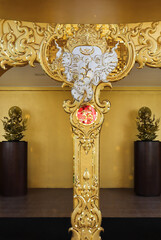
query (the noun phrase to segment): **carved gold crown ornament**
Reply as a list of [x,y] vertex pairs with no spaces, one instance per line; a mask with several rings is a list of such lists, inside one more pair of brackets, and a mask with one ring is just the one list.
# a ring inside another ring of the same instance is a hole
[[109,32],[109,30],[105,32],[101,27],[97,29],[98,25],[77,25],[77,29],[71,26],[70,32],[64,31],[64,29],[58,29],[62,33],[59,35],[46,35],[41,45],[40,61],[43,68],[51,77],[66,84],[67,85],[72,87],[71,93],[75,100],[80,101],[86,92],[84,100],[86,102],[91,101],[93,94],[93,86],[98,86],[100,82],[110,82],[119,80],[128,74],[135,62],[134,45],[128,41],[122,33],[122,32],[114,34],[113,31]]
[[101,224],[101,212],[99,208],[99,135],[104,118],[104,114],[110,110],[110,101],[100,101],[100,92],[105,86],[112,88],[112,82],[120,80],[128,74],[136,61],[141,69],[146,65],[150,67],[161,67],[161,22],[129,24],[124,25],[108,24],[48,24],[1,20],[0,29],[0,66],[4,69],[15,66],[22,66],[28,64],[34,67],[34,63],[39,62],[43,69],[51,78],[62,82],[62,86],[70,86],[73,99],[64,101],[63,106],[66,112],[70,114],[70,118],[73,134],[73,182],[74,186],[73,211],[71,218],[71,222],[72,240],[100,240]]

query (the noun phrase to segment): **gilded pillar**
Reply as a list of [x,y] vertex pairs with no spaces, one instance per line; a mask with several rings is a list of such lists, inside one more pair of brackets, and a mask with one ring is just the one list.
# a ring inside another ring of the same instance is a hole
[[[102,218],[100,209],[99,208],[99,164],[99,148],[100,132],[104,117],[103,114],[109,111],[110,107],[109,101],[104,101],[104,103],[100,103],[99,100],[100,86],[94,89],[94,96],[90,102],[83,103],[83,99],[81,102],[75,102],[65,101],[63,105],[66,112],[70,114],[70,120],[72,128],[73,134],[73,189],[74,193],[73,200],[73,211],[71,217],[71,226],[70,231],[72,231],[72,240],[84,239],[94,239],[92,240],[100,239],[100,232],[103,230],[101,226],[101,222]],[[106,83],[107,87],[111,84]]]

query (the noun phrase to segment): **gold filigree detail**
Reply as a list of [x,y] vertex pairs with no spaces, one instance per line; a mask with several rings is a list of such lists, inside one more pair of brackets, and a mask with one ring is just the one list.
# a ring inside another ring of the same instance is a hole
[[73,132],[78,136],[80,140],[80,144],[83,148],[86,154],[88,154],[88,153],[93,145],[94,145],[94,139],[98,134],[100,129],[99,129],[97,134],[93,135],[87,137],[81,136],[80,132],[76,131],[76,129],[73,129]]
[[99,47],[102,51],[103,54],[106,51],[107,47],[107,43],[105,38],[104,37],[102,38],[99,31],[96,31],[95,26],[96,25],[92,25],[86,24],[84,25],[80,25],[79,31],[77,31],[75,36],[70,37],[67,42],[67,47],[71,53],[75,47],[80,46],[95,46]]
[[[94,25],[90,24],[54,24],[32,23],[7,20],[1,20],[0,25],[0,65],[4,70],[8,66],[21,66],[27,64],[34,66],[34,62],[39,61],[47,74],[53,78],[59,81],[65,82],[65,77],[63,74],[63,70],[62,65],[58,63],[57,68],[48,68],[48,65],[54,60],[56,49],[53,42],[56,40],[63,47],[68,48],[69,52],[76,45],[81,44],[96,45],[101,47],[103,52],[108,45],[109,51],[119,41],[118,49],[116,51],[119,57],[118,67],[109,75],[110,82],[120,80],[128,74],[133,66],[135,61],[139,63],[139,69],[146,65],[152,67],[161,67],[161,37],[160,32],[161,26],[161,22],[146,23],[138,24],[99,24]],[[60,72],[57,70],[61,68]]]
[[[109,52],[119,43],[116,50],[118,57],[118,63],[116,68],[109,74],[108,79],[110,82],[119,80],[126,76],[129,73],[135,62],[135,51],[134,44],[132,40],[129,36],[130,29],[127,25],[123,26],[113,25],[106,25],[106,32],[103,28],[104,24],[97,28],[97,25],[88,24],[76,25],[75,26],[69,25],[57,24],[52,27],[48,25],[48,30],[46,31],[46,35],[43,40],[41,45],[40,52],[40,62],[43,68],[47,73],[51,77],[59,81],[61,81],[70,86],[73,87],[74,78],[71,82],[67,81],[62,62],[62,54],[58,59],[56,56],[58,49],[57,45],[62,49],[62,53],[67,52],[72,53],[73,49],[79,46],[96,46],[101,49],[102,53]],[[83,54],[89,54],[90,49],[86,49],[87,53],[83,48]]]
[[84,55],[90,55],[94,53],[94,48],[90,49],[92,50],[88,49],[84,49],[84,51],[81,47],[80,49],[80,52]]
[[90,176],[88,170],[86,169],[83,176],[85,175],[84,180],[85,180],[83,185],[81,185],[79,180],[77,176],[75,182],[75,184],[74,189],[75,187],[75,192],[74,199],[77,203],[75,208],[71,216],[71,220],[72,226],[68,231],[72,231],[73,235],[72,236],[72,240],[79,240],[77,239],[86,240],[97,240],[101,239],[100,234],[100,232],[104,230],[101,226],[101,222],[102,218],[101,216],[101,212],[98,207],[98,190],[99,188],[98,181],[97,177],[94,177],[92,186],[89,183]]
[[33,26],[36,32],[40,37],[44,37],[45,36],[46,28],[47,27],[42,27],[42,26],[36,23],[33,23]]
[[150,27],[143,28],[139,29],[138,34],[138,42],[139,44],[136,57],[136,62],[140,63],[139,64],[139,68],[143,68],[146,65],[150,67],[161,67],[161,35],[159,34],[160,35],[156,37],[155,35],[158,29],[159,23],[160,22],[154,22],[156,23],[152,23]]
[[[64,101],[63,106],[66,112],[70,114],[70,120],[72,127],[74,146],[75,146],[73,159],[74,161],[74,208],[73,212],[71,216],[71,221],[72,227],[68,230],[72,231],[72,240],[101,240],[100,233],[103,230],[101,226],[101,212],[99,209],[99,185],[98,181],[99,173],[99,169],[98,165],[99,160],[98,153],[99,135],[104,118],[104,114],[110,110],[110,101],[100,101],[100,94],[101,90],[105,87],[112,87],[110,83],[102,83],[94,88],[94,94],[93,99],[89,102],[87,104],[93,105],[97,113],[97,117],[94,123],[90,125],[85,125],[80,122],[76,116],[77,110],[81,107],[83,103],[83,99],[79,102],[70,100]],[[89,164],[90,172],[87,167],[83,170],[86,165]]]
[[101,84],[94,88],[94,95],[92,101],[85,104],[95,105],[94,106],[98,115],[96,120],[93,124],[89,125],[84,125],[80,123],[76,116],[77,110],[82,105],[83,101],[79,102],[76,101],[72,102],[69,100],[64,101],[63,105],[64,109],[67,113],[70,113],[70,120],[72,127],[73,132],[77,137],[81,146],[84,150],[87,155],[88,153],[94,144],[95,139],[98,135],[100,131],[104,118],[103,114],[108,112],[110,109],[110,102],[105,100],[106,101],[100,102],[99,97],[100,99],[100,92],[104,87],[108,87],[112,88],[111,83],[101,83]]
[[99,108],[99,110],[103,113],[107,113],[110,109],[110,102],[106,100],[102,100],[104,101],[100,102],[100,96],[101,90],[102,90],[106,87],[112,88],[112,84],[109,82],[107,83],[102,83],[98,85],[95,89],[94,98],[94,100]]
[[110,74],[108,78],[110,82],[117,81],[122,79],[128,75],[134,65],[135,61],[135,48],[134,43],[130,37],[130,33],[131,31],[128,25],[126,24],[118,25],[114,24],[110,24],[107,32],[107,28],[103,35],[105,35],[107,38],[108,43],[110,41],[114,42],[119,41],[118,52],[117,50],[119,60],[116,69]]
[[4,69],[6,69],[6,66],[21,66],[27,64],[34,66],[34,63],[37,59],[37,50],[39,49],[39,45],[35,43],[35,38],[33,29],[27,26],[23,25],[21,21],[16,21],[14,25],[9,21],[3,21],[1,24],[1,30],[2,32],[0,40],[0,66]]

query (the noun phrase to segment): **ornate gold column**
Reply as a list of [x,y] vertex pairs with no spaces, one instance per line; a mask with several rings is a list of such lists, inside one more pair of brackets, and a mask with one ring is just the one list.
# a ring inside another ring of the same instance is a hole
[[139,62],[139,69],[146,65],[152,67],[161,67],[161,38],[160,34],[161,28],[161,22],[153,23],[131,24],[124,25],[100,24],[95,25],[85,24],[81,25],[77,24],[40,24],[1,20],[0,31],[0,66],[5,70],[7,67],[20,66],[27,64],[34,66],[34,62],[39,62],[44,70],[50,77],[63,83],[62,86],[67,86],[71,87],[72,100],[66,100],[63,104],[64,109],[70,116],[70,122],[72,127],[73,137],[73,180],[74,188],[73,211],[71,217],[72,240],[99,240],[101,228],[101,213],[99,207],[99,144],[100,132],[105,113],[109,111],[110,107],[109,101],[100,101],[100,91],[105,87],[112,87],[111,83],[122,79],[130,72],[135,62]]
[[[94,93],[93,99],[89,102],[84,104],[83,102],[76,102],[65,101],[63,105],[66,112],[70,114],[70,121],[72,126],[73,134],[73,185],[74,191],[73,212],[71,216],[71,222],[72,226],[69,230],[73,232],[72,239],[100,239],[99,235],[102,230],[101,223],[102,217],[99,208],[99,144],[100,132],[104,117],[103,114],[109,111],[110,107],[110,103],[105,101],[102,103],[99,102],[99,97],[101,86],[95,88]],[[106,83],[107,87],[111,84]]]
[[107,86],[112,88],[110,81],[118,80],[127,74],[134,64],[134,49],[133,44],[128,42],[122,34],[114,36],[114,34],[107,37],[107,29],[103,30],[102,26],[88,25],[68,26],[68,33],[66,28],[56,29],[60,31],[60,35],[47,37],[41,45],[41,64],[45,71],[53,78],[61,79],[65,84],[72,87],[71,93],[73,97],[73,101],[68,100],[64,102],[63,106],[66,112],[70,114],[70,121],[73,133],[73,170],[74,174],[73,178],[74,190],[73,212],[71,216],[71,228],[73,240],[96,240],[100,239],[101,225],[101,213],[99,207],[99,136],[104,117],[103,114],[109,111],[111,104],[107,101],[100,102],[100,90]]

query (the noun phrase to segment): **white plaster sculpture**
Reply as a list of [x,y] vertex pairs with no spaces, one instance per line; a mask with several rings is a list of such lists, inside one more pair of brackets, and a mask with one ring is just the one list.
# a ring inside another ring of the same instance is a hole
[[71,91],[72,95],[75,100],[80,101],[83,97],[86,91],[86,96],[84,100],[86,103],[92,99],[93,93],[92,85],[96,86],[101,82],[108,82],[107,77],[115,68],[117,66],[118,60],[117,54],[115,50],[117,49],[118,43],[112,48],[111,52],[106,51],[103,55],[100,48],[96,46],[81,46],[75,47],[71,53],[64,51],[62,54],[62,50],[59,46],[55,41],[56,46],[59,51],[58,51],[56,55],[56,59],[62,57],[62,63],[65,69],[64,73],[65,73],[68,82],[74,82],[74,84]]

